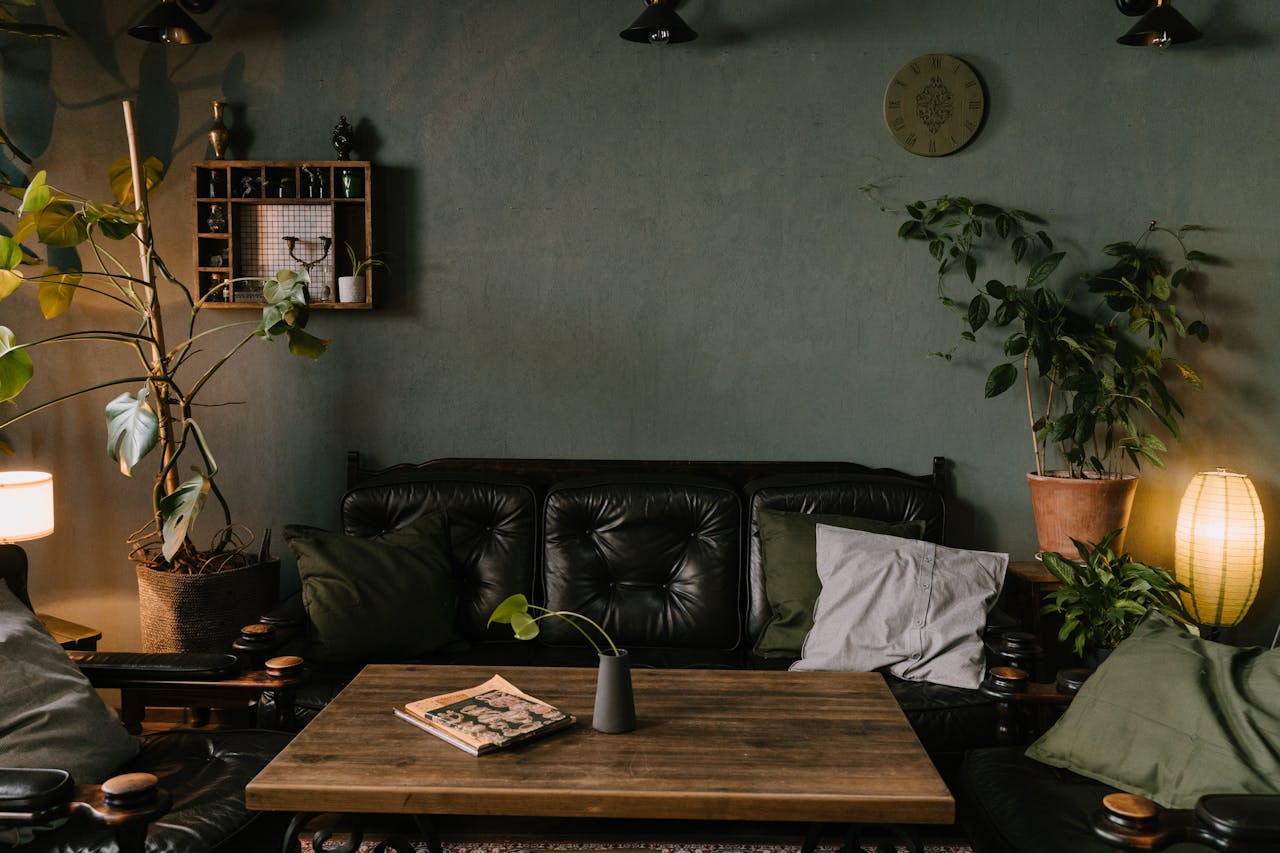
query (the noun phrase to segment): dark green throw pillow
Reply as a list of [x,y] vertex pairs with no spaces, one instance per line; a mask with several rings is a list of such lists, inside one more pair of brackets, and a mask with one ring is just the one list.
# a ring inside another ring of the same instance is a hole
[[1280,793],[1280,651],[1230,646],[1191,636],[1184,627],[1152,611],[1087,680],[1061,719],[1026,751],[1029,757],[1149,798],[1170,808],[1191,808],[1200,796],[1211,793]]
[[888,522],[852,516],[810,514],[761,509],[756,514],[766,595],[772,615],[756,643],[755,653],[763,657],[800,657],[805,638],[813,626],[813,610],[821,588],[816,566],[816,525],[822,524],[848,529],[918,540],[922,538],[926,526],[923,520]]
[[445,513],[431,511],[398,530],[363,538],[301,525],[287,525],[283,533],[298,563],[303,600],[311,626],[307,656],[319,662],[404,660],[429,653],[456,639],[454,624],[456,605],[450,544]]

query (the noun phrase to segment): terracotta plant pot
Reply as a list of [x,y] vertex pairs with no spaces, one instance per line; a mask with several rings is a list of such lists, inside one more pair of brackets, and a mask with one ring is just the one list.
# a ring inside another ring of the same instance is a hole
[[[1053,471],[1045,475],[1027,474],[1040,551],[1055,551],[1070,559],[1082,559],[1071,539],[1095,544],[1113,530],[1127,528],[1138,478],[1130,474],[1073,478],[1064,471]],[[1117,553],[1123,553],[1124,531],[1111,544]]]

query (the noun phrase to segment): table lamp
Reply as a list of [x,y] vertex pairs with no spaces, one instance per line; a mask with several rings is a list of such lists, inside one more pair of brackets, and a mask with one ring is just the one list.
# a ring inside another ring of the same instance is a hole
[[12,578],[10,586],[31,606],[25,598],[26,556],[22,548],[14,543],[48,536],[54,532],[53,483],[51,474],[31,471],[0,471],[0,583]]
[[1253,485],[1247,476],[1220,468],[1194,475],[1181,501],[1175,536],[1174,575],[1190,590],[1182,593],[1183,603],[1192,619],[1201,626],[1213,628],[1232,627],[1240,623],[1256,597],[1263,565],[1265,526],[1260,503]]

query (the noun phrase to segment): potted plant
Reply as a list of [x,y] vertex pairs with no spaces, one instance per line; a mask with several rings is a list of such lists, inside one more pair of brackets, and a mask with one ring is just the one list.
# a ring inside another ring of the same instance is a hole
[[366,299],[366,282],[364,276],[365,271],[377,266],[386,267],[385,263],[373,255],[361,259],[350,243],[344,243],[350,263],[351,274],[338,277],[339,302],[363,303]]
[[[268,560],[266,541],[256,555],[247,549],[253,538],[235,523],[217,479],[218,463],[198,415],[197,402],[213,376],[251,342],[286,339],[291,353],[315,360],[329,344],[305,331],[308,315],[305,274],[286,270],[263,283],[264,306],[260,320],[198,328],[203,308],[232,282],[224,280],[201,295],[179,281],[156,253],[146,195],[160,184],[162,166],[154,157],[140,163],[133,131],[131,103],[124,103],[131,155],[114,164],[109,177],[115,201],[103,204],[53,187],[40,170],[25,187],[6,186],[7,192],[21,199],[11,237],[0,235],[0,299],[22,290],[35,290],[44,317],[51,320],[69,312],[78,293],[86,290],[109,302],[120,322],[109,329],[91,326],[53,334],[22,336],[0,325],[0,402],[17,399],[33,380],[32,352],[44,346],[115,345],[135,354],[138,366],[124,375],[69,390],[49,391],[45,399],[2,421],[0,429],[73,398],[125,386],[106,406],[108,453],[127,477],[149,456],[155,471],[146,523],[126,540],[139,577],[144,646],[148,650],[225,650],[242,625],[254,620],[275,595],[279,564]],[[59,249],[86,248],[94,267],[81,269],[49,267],[26,243]],[[211,496],[221,512],[220,528],[206,548],[192,542],[193,526]],[[139,250],[138,272],[133,272],[116,244]],[[246,582],[259,594],[246,594],[234,580],[249,572]]]
[[1057,637],[1088,664],[1096,666],[1121,640],[1125,639],[1151,608],[1193,628],[1177,592],[1187,590],[1166,569],[1137,562],[1127,553],[1117,554],[1113,546],[1121,531],[1115,529],[1096,543],[1075,542],[1075,547],[1083,559],[1077,563],[1056,552],[1045,552],[1042,557],[1045,567],[1061,584],[1047,595],[1042,612],[1060,614],[1064,621]]
[[[979,333],[1002,335],[1002,357],[987,373],[985,397],[1000,396],[1022,380],[1035,471],[1028,475],[1041,551],[1070,551],[1072,539],[1099,540],[1107,531],[1125,528],[1137,477],[1122,470],[1126,462],[1136,471],[1144,461],[1162,468],[1166,443],[1152,430],[1159,428],[1177,440],[1182,409],[1166,377],[1200,388],[1203,382],[1189,364],[1169,352],[1173,339],[1207,339],[1209,331],[1203,320],[1185,321],[1177,301],[1205,253],[1188,249],[1183,238],[1194,226],[1172,230],[1152,221],[1138,240],[1110,243],[1102,251],[1113,259],[1103,270],[1059,282],[1055,276],[1065,256],[1036,215],[957,197],[943,196],[909,205],[898,236],[922,242],[937,263],[938,299],[962,315],[964,341],[977,342]],[[979,278],[979,268],[1000,261],[1017,279]],[[1170,239],[1176,260],[1168,261],[1149,242],[1154,235]],[[965,297],[952,296],[946,282],[957,275],[974,291]],[[1050,466],[1051,445],[1064,465],[1058,470]],[[953,352],[933,353],[950,361]],[[1016,271],[1025,264],[1025,277]],[[1122,548],[1122,532],[1115,547]]]
[[[635,729],[635,714],[628,651],[619,648],[601,625],[582,614],[565,610],[553,610],[529,603],[524,594],[516,594],[507,598],[494,609],[487,624],[491,626],[495,623],[511,625],[516,639],[533,640],[540,632],[538,622],[551,617],[561,618],[576,629],[596,651],[600,664],[593,717],[593,727],[605,733],[622,733]],[[598,643],[583,625],[589,627],[603,639],[605,646]]]

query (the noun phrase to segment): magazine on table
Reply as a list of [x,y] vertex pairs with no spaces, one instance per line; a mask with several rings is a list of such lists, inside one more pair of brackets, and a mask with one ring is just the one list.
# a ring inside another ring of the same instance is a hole
[[500,676],[495,675],[485,682],[474,687],[411,702],[393,709],[397,716],[473,755],[481,755],[564,729],[576,722],[574,717],[520,690]]

